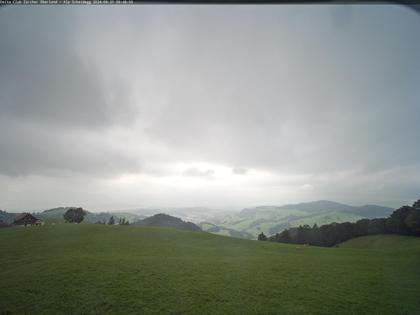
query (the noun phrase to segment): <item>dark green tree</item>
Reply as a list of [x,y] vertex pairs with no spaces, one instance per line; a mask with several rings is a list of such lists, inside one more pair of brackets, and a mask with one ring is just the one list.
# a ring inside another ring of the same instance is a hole
[[360,236],[367,235],[368,233],[369,226],[370,220],[368,219],[360,219],[362,220],[358,220],[355,224],[354,231],[355,236]]
[[284,243],[289,243],[293,240],[292,239],[288,230],[285,230],[275,236],[276,240],[276,241]]
[[63,215],[65,222],[72,223],[79,223],[83,221],[86,214],[86,212],[82,209],[84,208],[69,208]]
[[414,203],[412,207],[414,209],[420,210],[420,199],[415,202]]
[[368,234],[384,234],[388,232],[388,228],[387,225],[388,219],[382,218],[375,218],[377,219],[373,219],[369,220],[368,231],[367,235]]
[[129,221],[125,219],[127,218],[123,217],[121,218],[119,218],[119,223],[117,224],[122,225],[129,225]]
[[258,235],[258,240],[261,241],[266,241],[267,239],[266,235],[262,232]]
[[408,230],[410,235],[413,235],[420,236],[420,209],[412,208],[410,212],[407,215],[404,221],[405,224]]
[[115,223],[114,217],[112,216],[111,216],[108,222],[108,225],[114,225]]
[[310,243],[310,236],[311,228],[309,225],[305,224],[306,225],[300,226],[298,227],[297,232],[296,239],[298,243],[307,244],[305,243]]
[[409,229],[406,224],[405,220],[408,215],[411,211],[413,207],[407,206],[402,206],[391,214],[386,223],[387,227],[391,233],[402,234],[410,234]]

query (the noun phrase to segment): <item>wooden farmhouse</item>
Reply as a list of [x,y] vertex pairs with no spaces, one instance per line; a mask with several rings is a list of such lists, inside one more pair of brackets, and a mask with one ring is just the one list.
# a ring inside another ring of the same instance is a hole
[[28,213],[21,213],[16,216],[14,220],[14,225],[21,225],[25,226],[30,225],[41,225],[43,224],[42,220],[39,219],[33,216],[32,214]]

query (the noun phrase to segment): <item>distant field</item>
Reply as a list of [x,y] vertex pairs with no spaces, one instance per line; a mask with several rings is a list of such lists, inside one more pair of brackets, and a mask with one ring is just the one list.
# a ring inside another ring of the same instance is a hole
[[84,224],[80,225],[61,224],[38,227],[23,228],[19,227],[0,230],[0,314],[254,314],[420,314],[420,239],[391,236],[379,236],[360,238],[342,244],[340,248],[325,248],[243,240],[204,233],[157,228]]

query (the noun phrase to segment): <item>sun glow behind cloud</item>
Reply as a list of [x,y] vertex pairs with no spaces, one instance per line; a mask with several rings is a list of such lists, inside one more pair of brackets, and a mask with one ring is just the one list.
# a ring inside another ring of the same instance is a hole
[[309,175],[298,175],[276,174],[267,170],[247,169],[240,168],[241,172],[234,172],[237,168],[219,164],[204,162],[177,162],[165,166],[165,175],[159,176],[145,173],[129,174],[107,180],[110,187],[114,187],[116,191],[122,191],[126,194],[131,191],[130,200],[136,192],[149,195],[148,197],[164,195],[175,200],[184,200],[184,204],[192,206],[205,205],[210,200],[209,205],[224,206],[222,205],[242,206],[250,204],[267,203],[276,203],[292,199],[297,199],[302,190],[314,190],[313,186],[307,183]]

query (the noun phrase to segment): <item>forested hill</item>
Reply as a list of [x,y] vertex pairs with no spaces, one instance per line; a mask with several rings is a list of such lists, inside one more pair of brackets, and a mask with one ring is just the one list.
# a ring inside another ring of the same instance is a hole
[[262,232],[258,237],[259,240],[268,240],[276,242],[306,244],[321,246],[332,246],[353,238],[366,235],[379,234],[392,234],[420,236],[420,199],[411,206],[403,206],[396,210],[387,218],[361,219],[354,223],[349,222],[339,223],[333,223],[320,226],[315,225],[311,226],[307,225],[287,229],[268,238]]

